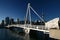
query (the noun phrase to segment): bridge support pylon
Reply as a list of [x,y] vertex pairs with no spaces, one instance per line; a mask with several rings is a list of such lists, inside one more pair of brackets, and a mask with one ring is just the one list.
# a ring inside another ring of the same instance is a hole
[[25,28],[24,31],[26,34],[29,34],[30,30],[29,28]]

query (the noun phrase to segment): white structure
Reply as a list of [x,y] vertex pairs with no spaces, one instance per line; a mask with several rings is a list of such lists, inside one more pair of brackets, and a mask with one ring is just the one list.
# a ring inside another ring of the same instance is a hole
[[[59,28],[58,24],[59,18],[56,18],[50,21],[46,22],[41,18],[43,17],[40,17],[36,11],[30,6],[30,3],[28,3],[28,5],[26,15],[25,24],[23,25],[11,25],[6,27],[8,27],[12,26],[19,27],[24,29],[25,33],[29,34],[31,28],[31,30],[43,31],[45,33],[50,32],[47,30],[42,30],[45,29],[56,28],[60,29]],[[35,25],[32,25],[31,22],[31,17],[30,8],[34,13],[35,14],[46,24],[43,26],[41,26],[37,25],[39,26]],[[30,24],[27,24],[27,21],[26,23],[28,16],[29,14],[29,18]],[[38,28],[41,27],[43,28]]]
[[55,18],[55,19],[49,21],[45,23],[45,29],[55,28],[59,29],[59,25],[58,24],[59,18]]
[[[26,34],[27,32],[28,34],[30,30],[29,27],[33,27],[32,26],[31,22],[32,24],[31,19],[31,17],[30,8],[34,13],[35,14],[44,22],[46,22],[41,18],[43,17],[40,17],[36,11],[30,6],[30,3],[28,3],[27,11],[26,14],[25,25],[24,26]],[[28,27],[28,29],[25,28],[27,24],[27,22],[26,22],[28,17],[29,16],[30,25]],[[38,30],[38,27],[37,28]]]

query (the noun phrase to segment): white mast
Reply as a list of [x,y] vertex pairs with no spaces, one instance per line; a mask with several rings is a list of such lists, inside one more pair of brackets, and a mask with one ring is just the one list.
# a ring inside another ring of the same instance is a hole
[[42,20],[45,24],[45,22],[42,17],[40,17],[36,11],[30,6],[30,3],[28,3],[28,5],[26,15],[25,24],[27,24],[27,19],[28,15],[29,15],[30,27],[31,25],[31,16],[30,9]]
[[28,3],[29,10],[29,14],[30,22],[30,27],[31,25],[31,18],[30,7],[30,3]]
[[27,24],[27,20],[28,16],[29,15],[30,27],[31,25],[31,18],[30,7],[30,3],[28,3],[27,11],[26,14],[25,25]]

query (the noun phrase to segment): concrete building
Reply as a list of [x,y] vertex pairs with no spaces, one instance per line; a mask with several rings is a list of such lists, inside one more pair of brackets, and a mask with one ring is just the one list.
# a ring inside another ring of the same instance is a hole
[[51,28],[55,29],[59,29],[59,23],[58,25],[59,18],[55,18],[55,19],[49,21],[45,23],[45,29],[51,29]]

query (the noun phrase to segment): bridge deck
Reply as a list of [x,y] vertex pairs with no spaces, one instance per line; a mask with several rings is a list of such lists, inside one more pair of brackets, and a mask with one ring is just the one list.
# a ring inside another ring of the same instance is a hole
[[[49,31],[48,30],[44,30],[42,29],[46,26],[40,25],[36,26],[38,25],[32,25],[32,27],[28,26],[30,25],[23,26],[25,25],[9,25],[6,27],[12,27],[12,26],[21,28],[26,29],[30,29],[28,30],[32,29],[31,30],[43,31],[45,33],[49,33]],[[37,27],[38,27],[38,28],[37,29]]]

